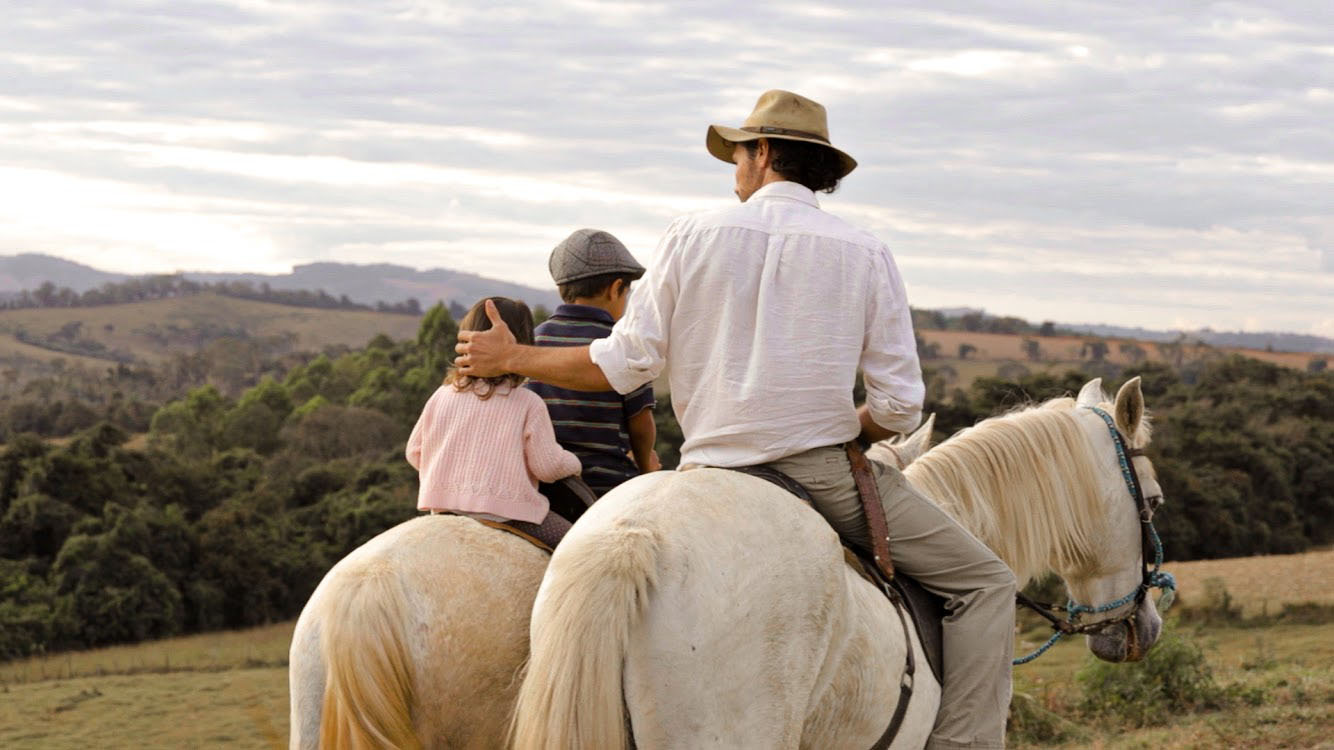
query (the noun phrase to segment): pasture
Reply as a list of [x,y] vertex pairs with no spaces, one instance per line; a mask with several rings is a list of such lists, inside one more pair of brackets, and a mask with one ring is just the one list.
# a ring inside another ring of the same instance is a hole
[[[292,622],[248,630],[209,634],[17,661],[0,666],[0,748],[214,748],[284,748],[287,734],[287,651]],[[1176,714],[1167,725],[1139,728],[1105,717],[1090,719],[1076,711],[1082,693],[1074,675],[1091,659],[1080,639],[1061,643],[1036,662],[1014,670],[1017,700],[1036,707],[1062,738],[1054,741],[1012,735],[1012,748],[1146,748],[1163,749],[1246,747],[1250,749],[1334,747],[1334,626],[1325,607],[1323,616],[1294,621],[1193,624],[1197,617],[1174,623],[1174,631],[1203,649],[1214,678],[1234,698],[1224,710]],[[1181,604],[1193,610],[1210,605],[1203,582],[1215,577],[1244,613],[1277,613],[1284,605],[1312,601],[1330,604],[1334,549],[1297,555],[1167,564],[1181,582]],[[1041,643],[1044,634],[1035,630],[1020,634],[1019,650]]]
[[[1092,336],[1045,336],[946,330],[921,329],[917,332],[928,345],[935,344],[942,361],[953,365],[962,344],[973,347],[965,361],[980,361],[1001,364],[1008,362],[1027,365],[1032,369],[1042,369],[1053,364],[1076,366],[1089,358],[1085,347],[1089,342],[1102,341],[1106,343],[1105,361],[1124,366],[1146,361],[1173,364],[1209,356],[1233,353],[1287,367],[1304,370],[1312,358],[1324,356],[1305,352],[1287,352],[1231,347],[1217,347],[1188,343],[1178,347],[1170,343]],[[1025,341],[1033,341],[1038,345],[1033,357],[1025,348]]]
[[[102,345],[106,351],[121,351],[140,361],[159,365],[182,351],[201,348],[209,342],[224,337],[281,340],[290,351],[318,351],[330,345],[360,346],[381,332],[395,339],[412,339],[416,334],[421,320],[415,316],[356,310],[332,310],[298,307],[204,293],[173,298],[95,307],[39,308],[0,311],[0,360],[21,357],[42,362],[63,357],[67,363],[105,369],[108,360],[82,355],[76,350],[56,350],[18,340],[22,331],[32,340],[59,339],[73,345],[75,339]],[[62,340],[61,329],[75,331]]]

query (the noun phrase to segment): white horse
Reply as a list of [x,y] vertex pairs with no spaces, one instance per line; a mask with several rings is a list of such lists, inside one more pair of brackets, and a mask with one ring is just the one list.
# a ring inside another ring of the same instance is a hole
[[[817,513],[766,482],[736,472],[701,469],[640,477],[607,494],[572,530],[553,556],[533,609],[530,658],[511,734],[519,749],[624,750],[631,734],[638,748],[869,748],[880,738],[896,705],[907,647],[924,661],[914,633],[906,634],[885,598],[846,564],[833,530]],[[904,470],[910,481],[996,551],[1022,583],[1049,569],[1063,577],[1074,601],[1093,604],[1115,601],[1142,583],[1139,513],[1130,499],[1111,434],[1098,415],[1068,398],[978,423],[922,456]],[[1144,653],[1157,637],[1162,623],[1151,600],[1146,597],[1088,619],[1109,620],[1134,612],[1137,628],[1116,625],[1089,640],[1094,653],[1113,660]],[[1150,439],[1138,378],[1124,385],[1110,408],[1097,380],[1083,387],[1077,403],[1111,410],[1120,431],[1136,449]],[[939,686],[921,669],[895,747],[920,747],[928,736],[939,704]],[[1147,458],[1131,458],[1146,495],[1162,499]]]
[[[502,748],[519,686],[519,671],[528,654],[529,613],[548,560],[547,554],[517,537],[458,516],[440,515],[415,518],[384,532],[349,554],[328,572],[303,609],[294,632],[289,657],[291,725],[289,746],[293,749],[399,747]],[[869,455],[901,467],[929,446],[931,421],[903,441],[876,444]]]

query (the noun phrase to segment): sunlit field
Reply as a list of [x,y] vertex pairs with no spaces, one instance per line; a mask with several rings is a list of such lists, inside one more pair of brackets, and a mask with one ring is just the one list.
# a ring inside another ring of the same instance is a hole
[[[1231,697],[1226,708],[1176,714],[1163,726],[1136,727],[1113,716],[1089,717],[1078,710],[1085,695],[1076,676],[1092,660],[1080,638],[1062,643],[1034,663],[1015,668],[1015,699],[1055,737],[1033,738],[1031,718],[1022,719],[1023,732],[1013,731],[1010,743],[1015,748],[1249,748],[1334,748],[1334,627],[1325,608],[1308,615],[1308,623],[1279,618],[1260,624],[1251,613],[1277,614],[1292,594],[1326,602],[1334,550],[1300,555],[1170,564],[1182,584],[1181,601],[1190,616],[1171,620],[1172,633],[1201,647],[1215,683]],[[0,665],[0,748],[285,748],[288,723],[286,658],[293,623],[282,623],[255,629],[209,634],[24,660]],[[1202,582],[1212,577],[1211,592],[1226,591],[1230,604],[1247,612],[1228,621],[1199,614],[1211,604]],[[1031,648],[1045,638],[1039,630],[1021,633],[1017,649]]]

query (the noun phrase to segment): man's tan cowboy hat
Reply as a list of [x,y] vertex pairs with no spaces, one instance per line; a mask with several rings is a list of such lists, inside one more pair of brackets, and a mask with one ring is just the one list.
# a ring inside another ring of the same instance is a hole
[[818,103],[794,93],[780,90],[770,90],[760,96],[754,109],[740,129],[717,125],[708,126],[706,142],[708,150],[715,158],[734,164],[733,154],[735,143],[767,138],[800,141],[823,145],[835,152],[842,164],[841,178],[851,172],[858,164],[853,158],[830,144],[825,108]]

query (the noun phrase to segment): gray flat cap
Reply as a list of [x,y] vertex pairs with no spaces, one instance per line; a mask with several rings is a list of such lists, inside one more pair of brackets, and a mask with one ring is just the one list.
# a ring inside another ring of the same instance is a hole
[[638,280],[645,272],[645,268],[640,265],[621,242],[608,232],[585,228],[574,232],[554,248],[549,259],[549,269],[555,284],[561,285],[582,279],[605,274],[627,274]]

